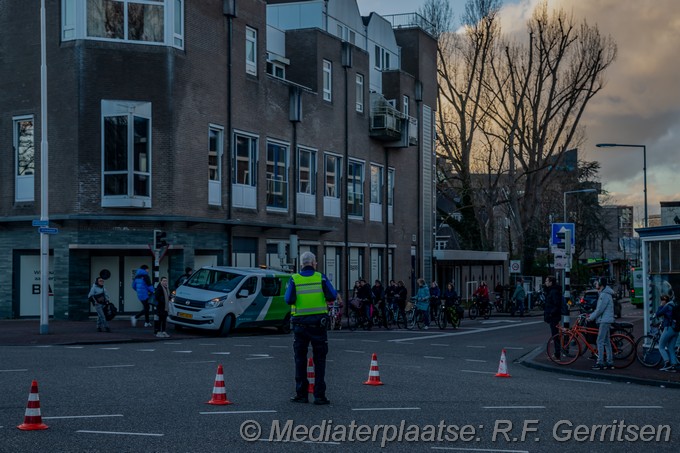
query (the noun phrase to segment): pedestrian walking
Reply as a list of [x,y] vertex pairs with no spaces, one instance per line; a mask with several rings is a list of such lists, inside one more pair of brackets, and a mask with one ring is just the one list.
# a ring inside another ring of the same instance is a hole
[[136,326],[137,318],[144,315],[145,322],[144,327],[151,327],[152,325],[149,321],[149,299],[154,293],[154,289],[151,282],[148,271],[149,267],[144,263],[137,271],[132,283],[132,287],[136,292],[138,299],[143,304],[143,309],[139,312],[132,316],[130,320],[133,327]]
[[88,294],[88,298],[93,305],[97,314],[97,331],[100,332],[104,331],[106,332],[110,332],[109,326],[104,314],[104,307],[109,301],[109,296],[104,286],[104,280],[102,277],[98,277],[90,290]]
[[[545,286],[544,321],[549,324],[552,339],[558,332],[558,326],[560,322],[562,314],[562,294],[561,287],[558,285],[554,276],[550,275],[545,278]],[[560,345],[559,338],[555,337],[554,342],[555,349],[554,356],[555,360],[560,360],[562,352]]]
[[613,358],[610,336],[610,329],[611,325],[614,321],[614,305],[613,298],[614,292],[607,284],[606,277],[601,277],[596,284],[596,288],[599,292],[599,295],[596,308],[588,317],[588,319],[596,322],[599,326],[597,341],[598,356],[596,364],[591,368],[598,370],[614,369]]
[[167,338],[171,337],[166,332],[169,307],[169,296],[168,281],[167,277],[161,277],[160,281],[156,289],[154,296],[156,303],[156,312],[159,319],[157,328],[156,337],[163,338]]
[[310,343],[312,347],[315,374],[314,395],[314,404],[323,405],[331,403],[326,396],[326,384],[325,380],[326,358],[328,352],[327,329],[328,324],[327,303],[337,300],[337,292],[328,278],[323,274],[316,271],[317,263],[315,255],[310,252],[304,252],[300,258],[302,268],[299,272],[292,275],[285,293],[285,302],[291,306],[291,318],[294,337],[295,381],[296,394],[291,398],[291,402],[302,403],[308,403],[307,354]]
[[[680,371],[680,369],[675,351],[675,346],[679,332],[675,330],[673,323],[673,311],[677,303],[671,296],[665,294],[661,296],[661,304],[655,315],[657,317],[663,317],[661,327],[663,330],[659,342],[659,351],[664,361],[661,371],[674,372]],[[675,326],[676,328],[680,328],[680,326]]]

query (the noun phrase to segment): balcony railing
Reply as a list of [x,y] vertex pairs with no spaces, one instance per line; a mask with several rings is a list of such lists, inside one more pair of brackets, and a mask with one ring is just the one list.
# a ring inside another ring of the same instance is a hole
[[370,132],[370,136],[377,139],[385,141],[395,141],[401,138],[404,122],[405,115],[392,106],[380,93],[371,93]]

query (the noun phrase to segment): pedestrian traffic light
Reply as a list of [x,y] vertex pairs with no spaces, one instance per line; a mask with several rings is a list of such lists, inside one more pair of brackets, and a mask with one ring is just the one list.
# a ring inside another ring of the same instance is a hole
[[168,245],[166,239],[167,235],[165,231],[159,230],[154,230],[154,249],[157,250],[162,249],[160,248],[165,247]]

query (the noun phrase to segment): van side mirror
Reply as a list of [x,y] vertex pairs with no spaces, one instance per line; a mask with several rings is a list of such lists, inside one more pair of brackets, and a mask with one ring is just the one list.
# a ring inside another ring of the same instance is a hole
[[246,289],[241,289],[237,294],[237,298],[247,298],[249,295],[249,291]]

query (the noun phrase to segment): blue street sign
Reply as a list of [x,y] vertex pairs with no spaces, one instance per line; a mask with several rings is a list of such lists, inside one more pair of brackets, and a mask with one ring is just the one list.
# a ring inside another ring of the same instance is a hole
[[38,229],[39,233],[50,234],[57,234],[58,232],[58,228],[41,227]]
[[37,227],[45,227],[49,226],[49,221],[47,220],[37,220],[37,219],[32,221],[32,226]]
[[555,245],[563,243],[563,239],[558,237],[557,233],[563,233],[568,230],[572,231],[571,232],[571,245],[574,246],[575,244],[575,227],[573,223],[553,223],[551,225],[552,229],[550,245]]

